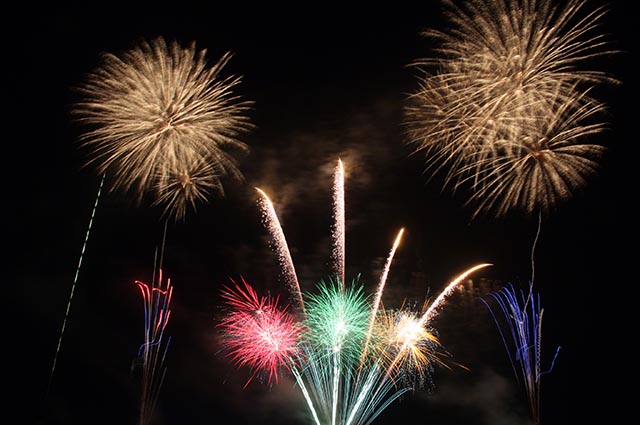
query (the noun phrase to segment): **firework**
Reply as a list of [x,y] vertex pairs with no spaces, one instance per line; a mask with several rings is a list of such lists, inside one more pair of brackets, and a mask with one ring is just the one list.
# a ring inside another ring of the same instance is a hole
[[315,381],[316,397],[322,401],[320,407],[329,407],[328,411],[323,412],[325,417],[330,418],[332,425],[336,423],[339,401],[342,395],[341,385],[344,378],[345,371],[349,371],[349,367],[356,362],[360,354],[363,340],[366,333],[366,327],[369,309],[362,286],[354,285],[344,289],[342,283],[333,281],[328,285],[321,281],[318,287],[318,294],[309,294],[306,306],[307,314],[305,322],[310,331],[306,334],[305,344],[309,344],[310,350],[306,351],[313,355],[313,365],[321,365],[311,376],[322,378]]
[[599,121],[592,122],[591,118],[604,111],[604,106],[576,93],[573,102],[553,105],[546,116],[540,116],[533,124],[514,127],[510,138],[492,143],[492,154],[481,154],[476,161],[469,165],[461,168],[461,173],[473,177],[473,192],[466,204],[475,206],[474,218],[479,212],[491,212],[497,217],[505,216],[509,211],[516,209],[528,214],[539,213],[546,216],[555,211],[559,203],[570,199],[574,192],[586,185],[589,177],[598,171],[600,159],[605,150],[604,146],[586,142],[587,137],[600,132],[605,126]]
[[412,386],[415,382],[423,387],[429,381],[435,365],[440,365],[448,368],[447,363],[441,358],[445,353],[442,348],[435,329],[429,325],[425,325],[420,321],[419,313],[403,305],[400,309],[391,311],[381,310],[378,318],[375,323],[375,335],[383,344],[374,345],[374,349],[378,350],[378,356],[385,360],[381,363],[388,365],[386,373],[405,385]]
[[251,128],[247,115],[251,103],[243,100],[233,92],[241,79],[235,76],[223,77],[221,72],[233,55],[226,53],[212,66],[207,65],[206,50],[196,50],[195,41],[184,47],[175,42],[168,43],[161,37],[149,41],[143,41],[120,56],[110,53],[103,54],[101,65],[90,73],[78,87],[82,99],[75,104],[73,112],[80,122],[89,126],[89,130],[82,135],[82,146],[90,150],[89,164],[95,164],[98,172],[113,175],[112,191],[117,189],[134,194],[139,203],[147,194],[157,203],[165,206],[165,216],[183,220],[186,208],[203,199],[210,190],[222,191],[222,177],[243,178],[233,154],[248,152],[248,147],[239,137]]
[[339,160],[334,173],[333,200],[334,220],[332,232],[333,234],[333,247],[332,254],[334,266],[339,280],[344,284],[345,274],[345,210],[344,187],[344,168],[341,160]]
[[[283,232],[273,206],[264,192],[258,189],[268,231],[272,234],[280,263],[289,276],[288,284],[293,301],[302,303],[302,308],[289,313],[287,308],[280,309],[275,299],[260,297],[252,287],[243,281],[243,286],[225,287],[222,292],[227,314],[221,321],[223,347],[234,364],[252,369],[251,379],[257,374],[266,375],[269,382],[275,381],[280,370],[288,371],[300,388],[315,424],[350,425],[371,423],[380,413],[401,396],[427,381],[435,365],[445,365],[440,344],[431,323],[438,310],[454,288],[470,274],[489,265],[482,264],[472,267],[449,283],[432,303],[426,302],[420,314],[402,306],[399,310],[387,310],[382,307],[382,297],[390,266],[404,231],[399,231],[389,255],[373,301],[365,294],[363,284],[356,278],[348,286],[340,280],[341,262],[333,262],[338,269],[331,279],[319,281],[314,292],[301,292]],[[334,183],[334,205],[343,205],[342,168],[340,161]],[[344,216],[339,208],[334,208],[338,224]],[[334,232],[333,238],[342,238],[343,232]],[[333,247],[344,245],[334,242]]]
[[222,183],[217,177],[223,174],[217,171],[216,163],[209,162],[202,156],[189,156],[171,166],[169,174],[163,177],[156,185],[156,193],[153,205],[163,205],[170,206],[171,212],[177,218],[185,218],[189,206],[195,211],[197,202],[206,202],[207,197],[212,191],[222,195],[224,191]]
[[511,284],[490,295],[497,303],[506,321],[508,331],[505,336],[501,326],[502,322],[495,316],[487,301],[482,300],[489,309],[496,323],[510,360],[514,372],[517,379],[524,387],[528,400],[531,417],[535,424],[540,424],[540,399],[541,379],[542,375],[552,370],[560,348],[558,347],[548,370],[542,372],[541,365],[542,327],[543,310],[541,307],[539,294],[532,293],[532,283],[527,295],[522,292],[518,295]]
[[[293,376],[303,395],[316,424],[369,424],[387,407],[402,395],[427,382],[436,365],[448,367],[444,357],[447,353],[443,350],[432,326],[433,311],[426,302],[421,314],[405,307],[395,310],[379,309],[371,331],[368,330],[373,307],[359,282],[355,281],[346,286],[336,280],[322,281],[316,286],[317,292],[305,294],[305,315],[295,315],[288,312],[288,306],[280,308],[277,298],[261,297],[244,279],[242,286],[224,287],[222,292],[226,314],[218,325],[222,330],[222,346],[230,360],[239,367],[249,367],[252,372],[245,386],[257,375],[264,377],[268,383],[277,383],[280,371],[287,371]],[[471,273],[488,265],[484,264],[471,268],[450,283],[436,298],[438,306],[451,293],[451,289]]]
[[304,302],[295,268],[286,239],[276,212],[270,199],[265,192],[258,188],[255,188],[261,196],[259,202],[262,214],[263,222],[272,236],[273,244],[277,253],[279,263],[285,275],[285,279],[290,291],[290,295],[298,300],[299,308],[304,309]]
[[[416,347],[420,348],[424,345],[419,342],[425,340],[424,336],[427,334],[415,331],[417,328],[428,327],[438,314],[441,307],[445,300],[450,296],[454,289],[470,275],[476,271],[491,265],[487,263],[481,263],[470,268],[453,279],[439,294],[434,300],[426,305],[423,313],[419,318],[415,318],[412,312],[411,316],[401,315],[402,319],[402,324],[401,329],[406,329],[403,333],[404,337],[395,340],[404,341],[396,351],[395,357],[389,366],[389,370],[393,371],[403,363],[407,363],[406,358],[408,353],[410,359],[423,359],[425,355],[415,356]],[[414,363],[417,369],[423,362]],[[427,337],[426,340],[436,341]]]
[[48,397],[51,387],[56,369],[57,362],[61,347],[68,319],[73,298],[84,256],[87,244],[93,224],[94,219],[101,193],[104,180],[102,177],[98,190],[87,229],[75,273],[62,325],[55,352],[47,388],[45,395],[45,399]]
[[173,289],[168,278],[163,284],[162,270],[160,270],[157,284],[155,280],[152,286],[140,281],[135,281],[142,295],[144,310],[144,343],[140,346],[136,363],[142,367],[142,391],[140,409],[139,424],[144,425],[151,422],[152,416],[166,372],[165,361],[170,339],[164,340],[166,327],[169,321],[171,313],[170,306]]
[[278,382],[280,367],[290,368],[294,366],[292,362],[297,356],[298,349],[297,342],[302,328],[288,311],[288,306],[281,308],[279,304],[279,298],[259,297],[255,290],[242,278],[242,287],[235,282],[233,287],[224,286],[222,296],[228,308],[229,312],[218,326],[224,328],[223,346],[233,361],[240,367],[247,366],[253,370],[253,374],[245,384],[247,386],[257,373],[267,373],[266,379],[269,384]]
[[367,333],[367,339],[365,342],[365,350],[363,353],[363,360],[366,352],[373,328],[381,302],[384,289],[392,261],[395,255],[395,253],[400,243],[404,230],[405,229],[401,229],[398,234],[391,250],[388,256],[375,296],[369,321],[369,325]]
[[589,61],[612,53],[603,34],[598,33],[600,22],[606,11],[603,7],[582,15],[586,0],[572,0],[558,6],[549,0],[467,0],[459,6],[447,1],[446,16],[450,25],[448,31],[426,30],[423,34],[439,43],[436,57],[417,60],[413,65],[422,72],[418,90],[409,97],[405,113],[405,123],[408,130],[406,143],[425,155],[427,171],[444,173],[445,186],[450,185],[456,190],[463,186],[472,189],[469,203],[475,205],[474,215],[490,212],[501,216],[512,210],[547,213],[585,184],[587,179],[597,171],[597,161],[604,148],[600,145],[583,142],[587,137],[604,130],[604,104],[592,97],[593,88],[602,83],[618,83],[606,73],[580,68]]
[[148,42],[144,41],[120,56],[109,53],[103,54],[101,66],[89,73],[86,80],[76,87],[82,98],[74,105],[72,112],[79,122],[87,125],[90,129],[81,135],[81,146],[90,150],[88,164],[95,164],[102,176],[83,245],[55,353],[47,390],[48,396],[61,346],[79,273],[98,203],[107,174],[113,175],[112,191],[118,189],[135,194],[138,204],[147,194],[153,201],[153,205],[164,206],[164,218],[184,219],[189,207],[196,209],[196,202],[203,202],[212,191],[224,195],[222,179],[226,177],[243,179],[233,153],[246,153],[250,148],[238,138],[252,128],[247,116],[251,103],[232,93],[241,80],[238,76],[222,77],[221,72],[231,58],[231,53],[226,53],[211,67],[207,66],[206,50],[196,50],[195,42],[183,48],[176,42],[168,44],[160,37]]

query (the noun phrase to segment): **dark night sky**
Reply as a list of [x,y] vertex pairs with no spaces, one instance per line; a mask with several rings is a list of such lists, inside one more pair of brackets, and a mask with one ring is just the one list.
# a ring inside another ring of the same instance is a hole
[[[270,10],[247,20],[245,10],[221,11],[214,8],[161,15],[58,14],[20,17],[8,46],[9,133],[5,133],[7,182],[8,276],[9,333],[5,343],[10,393],[7,414],[21,424],[136,424],[139,393],[137,376],[129,370],[142,337],[142,304],[133,280],[150,280],[163,229],[159,210],[144,205],[137,207],[119,193],[102,192],[78,280],[52,386],[46,398],[45,393],[62,323],[100,178],[82,165],[85,159],[77,144],[81,129],[71,121],[72,89],[97,64],[100,53],[126,51],[137,40],[158,35],[206,48],[211,61],[227,51],[235,53],[226,71],[243,77],[238,93],[255,104],[251,117],[256,128],[246,139],[252,153],[240,163],[246,182],[228,185],[226,198],[212,198],[182,223],[168,225],[163,264],[175,288],[167,378],[161,392],[156,424],[264,423],[303,424],[306,410],[299,392],[286,380],[273,388],[257,383],[242,391],[246,373],[233,367],[217,352],[214,327],[220,311],[219,287],[242,275],[257,287],[286,294],[278,279],[277,262],[260,219],[254,187],[262,187],[275,203],[304,291],[327,276],[330,250],[332,168],[341,157],[346,166],[347,277],[361,273],[363,282],[373,287],[398,229],[406,231],[386,287],[390,299],[401,299],[409,294],[409,277],[424,273],[426,285],[419,295],[436,292],[455,275],[479,261],[495,264],[476,277],[524,285],[531,276],[530,253],[538,220],[514,215],[505,219],[472,221],[461,200],[425,177],[421,158],[411,157],[402,142],[401,110],[405,96],[416,88],[415,73],[405,65],[429,54],[430,43],[417,35],[424,28],[439,25],[437,2],[398,2],[376,9],[346,13],[343,9]],[[609,148],[601,172],[584,190],[543,223],[536,253],[536,284],[544,303],[543,352],[549,361],[557,345],[563,346],[553,372],[543,377],[541,409],[543,423],[579,423],[596,417],[615,424],[627,405],[617,380],[634,362],[630,336],[634,275],[624,253],[631,240],[629,167],[623,165],[627,144],[632,143],[631,66],[633,51],[628,5],[613,0],[604,21],[615,47],[625,52],[602,62],[624,84],[603,89],[600,98],[611,107],[610,130],[595,137]],[[438,318],[443,343],[457,361],[471,368],[436,371],[434,393],[419,392],[389,407],[376,423],[485,424],[525,424],[527,419],[526,405],[492,321],[479,301],[454,296]]]

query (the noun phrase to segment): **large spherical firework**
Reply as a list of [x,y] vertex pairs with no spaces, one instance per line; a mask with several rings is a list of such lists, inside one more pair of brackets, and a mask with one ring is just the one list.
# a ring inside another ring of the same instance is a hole
[[[593,87],[600,83],[617,81],[605,73],[581,68],[587,61],[612,52],[597,29],[605,11],[602,7],[581,17],[585,0],[571,0],[558,7],[549,0],[468,0],[459,7],[447,1],[448,31],[427,30],[423,33],[439,43],[436,57],[416,61],[415,66],[425,73],[419,78],[419,89],[409,97],[405,111],[406,143],[426,156],[427,170],[444,173],[445,185],[470,187],[476,216],[481,212],[504,214],[513,209],[530,212],[547,212],[586,183],[586,179],[597,170],[597,158],[603,147],[584,143],[584,137],[603,130],[604,105],[591,96]],[[513,161],[514,155],[521,157],[527,152],[550,152],[562,145],[562,155],[545,155],[540,167],[531,167],[533,161]],[[551,138],[562,143],[541,143]],[[588,166],[582,166],[583,158],[589,158]],[[504,162],[509,162],[510,172],[506,173]],[[508,196],[508,200],[498,201],[500,195]],[[491,199],[480,199],[489,194]],[[523,196],[513,194],[527,192]]]
[[95,164],[98,171],[111,176],[113,180],[112,190],[118,189],[135,194],[138,204],[146,195],[165,208],[165,213],[183,219],[188,206],[193,206],[213,188],[222,194],[222,178],[243,179],[235,155],[247,153],[249,148],[239,137],[252,128],[247,115],[252,103],[242,99],[232,91],[240,81],[239,76],[222,77],[221,72],[232,56],[227,52],[212,66],[207,65],[206,50],[197,50],[194,42],[185,47],[176,42],[168,43],[160,37],[149,42],[144,41],[119,56],[109,53],[103,54],[101,63],[78,87],[81,98],[74,106],[73,112],[80,122],[88,125],[90,129],[81,136],[82,146],[90,150],[89,164]]

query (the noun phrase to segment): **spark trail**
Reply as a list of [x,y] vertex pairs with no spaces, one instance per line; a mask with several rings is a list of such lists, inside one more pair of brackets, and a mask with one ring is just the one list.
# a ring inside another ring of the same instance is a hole
[[370,321],[367,333],[362,359],[363,361],[367,353],[367,347],[370,341],[373,328],[378,311],[384,289],[392,261],[395,255],[395,253],[399,245],[404,232],[404,227],[398,233],[392,248],[387,259],[375,296],[370,317]]
[[282,268],[285,280],[292,296],[298,299],[299,306],[304,312],[304,302],[294,265],[286,239],[278,217],[270,199],[263,190],[256,188],[261,196],[259,203],[262,213],[263,223],[267,225],[267,229],[272,236],[279,263]]
[[333,241],[333,248],[332,252],[334,265],[337,275],[344,288],[345,276],[345,219],[344,168],[341,160],[339,160],[334,173],[333,196],[334,226],[332,231]]
[[102,189],[106,175],[103,174],[98,190],[94,204],[82,248],[71,289],[70,295],[68,300],[64,318],[55,353],[46,393],[45,399],[47,399],[50,391],[62,342],[68,319],[72,301],[77,283],[86,248],[91,230],[93,226],[93,223],[99,200],[101,196]]

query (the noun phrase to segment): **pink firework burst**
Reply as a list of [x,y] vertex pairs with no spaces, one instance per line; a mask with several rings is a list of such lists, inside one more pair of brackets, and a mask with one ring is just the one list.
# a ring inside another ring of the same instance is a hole
[[288,311],[289,305],[279,307],[279,297],[264,296],[260,297],[252,287],[242,278],[242,286],[232,280],[233,287],[227,286],[223,287],[222,294],[227,310],[227,314],[218,325],[224,329],[222,343],[230,359],[239,367],[249,367],[253,372],[245,384],[245,388],[257,374],[265,374],[268,383],[278,383],[279,371],[283,368],[290,371],[295,364],[299,355],[298,340],[303,328]]

